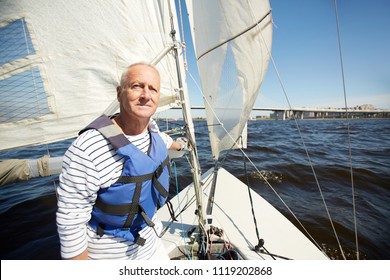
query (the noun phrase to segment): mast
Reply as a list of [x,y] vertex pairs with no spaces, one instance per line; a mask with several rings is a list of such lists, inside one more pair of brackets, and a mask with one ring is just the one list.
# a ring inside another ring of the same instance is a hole
[[200,178],[201,173],[196,144],[195,138],[194,127],[191,112],[191,107],[189,103],[189,98],[187,86],[183,82],[182,73],[184,73],[184,66],[183,57],[179,55],[178,49],[180,48],[180,44],[176,38],[176,29],[174,23],[172,11],[172,0],[169,0],[169,10],[171,22],[171,35],[174,46],[173,45],[173,50],[175,58],[178,78],[179,96],[181,102],[183,117],[185,124],[184,128],[186,132],[191,149],[190,152],[191,169],[193,177],[193,182],[196,196],[196,200],[198,221],[199,225],[204,225],[204,218],[202,203],[202,186]]

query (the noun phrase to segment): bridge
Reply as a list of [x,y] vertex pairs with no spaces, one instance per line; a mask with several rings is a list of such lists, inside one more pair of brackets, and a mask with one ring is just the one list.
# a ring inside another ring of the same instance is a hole
[[346,118],[347,116],[350,118],[390,118],[390,109],[365,109],[347,108],[349,109],[341,108],[306,108],[308,107],[300,108],[279,108],[271,107],[267,108],[263,107],[261,108],[257,107],[252,109],[255,111],[272,111],[271,118],[286,120],[287,119],[314,119],[337,118]]
[[[292,119],[310,119],[345,118],[348,116],[348,118],[390,118],[390,109],[377,109],[369,108],[371,109],[348,108],[349,109],[341,108],[309,108],[305,107],[299,108],[266,107],[254,107],[251,111],[266,111],[273,112],[270,116],[271,118],[283,120]],[[206,108],[203,106],[191,106],[191,109],[198,109],[203,110]],[[171,109],[182,109],[178,106]]]

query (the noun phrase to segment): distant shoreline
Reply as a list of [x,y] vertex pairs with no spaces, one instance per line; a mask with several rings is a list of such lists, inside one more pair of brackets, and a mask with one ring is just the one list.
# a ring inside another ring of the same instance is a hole
[[[342,121],[349,120],[386,120],[390,120],[390,118],[302,118],[304,119],[297,118],[296,120],[300,121],[304,120],[317,121],[338,120]],[[254,119],[249,121],[266,121],[270,120],[285,121],[291,121],[295,120],[293,118],[289,119],[282,120],[282,119],[264,118],[260,118],[262,119]]]
[[[349,120],[355,121],[356,120],[390,120],[390,118],[347,118],[349,119],[343,118],[309,118],[299,119],[301,118],[295,120],[302,121],[307,121],[305,120],[314,121],[325,121],[330,120],[328,121],[338,120],[342,121]],[[289,119],[281,120],[283,119],[265,118],[260,118],[258,119],[250,119],[247,121],[292,121],[295,119]],[[183,119],[169,118],[157,118],[154,120],[159,121],[183,121]],[[193,118],[193,121],[206,121],[206,118]]]

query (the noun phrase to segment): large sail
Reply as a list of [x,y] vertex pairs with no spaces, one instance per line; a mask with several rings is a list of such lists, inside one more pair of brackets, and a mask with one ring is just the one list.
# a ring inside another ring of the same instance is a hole
[[[172,0],[150,1],[136,0],[128,1],[106,0],[33,0],[0,0],[0,150],[47,143],[75,137],[78,131],[102,113],[116,98],[116,89],[122,72],[126,66],[139,61],[152,62],[167,46],[172,45],[170,12],[176,16],[175,6],[167,7]],[[177,99],[177,80],[176,67],[173,54],[169,53],[156,65],[162,77],[160,106],[168,106]]]
[[209,130],[212,151],[215,160],[221,151],[237,147],[241,145],[246,145],[245,140],[241,136],[245,128],[265,74],[270,56],[272,37],[272,21],[269,0],[249,0],[245,1],[227,0],[186,0],[200,76],[205,100],[206,114]]

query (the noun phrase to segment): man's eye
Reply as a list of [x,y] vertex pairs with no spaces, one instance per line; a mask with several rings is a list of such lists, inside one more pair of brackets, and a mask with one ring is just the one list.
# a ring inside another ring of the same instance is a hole
[[157,89],[156,89],[152,87],[151,87],[148,89],[154,93],[157,93]]

